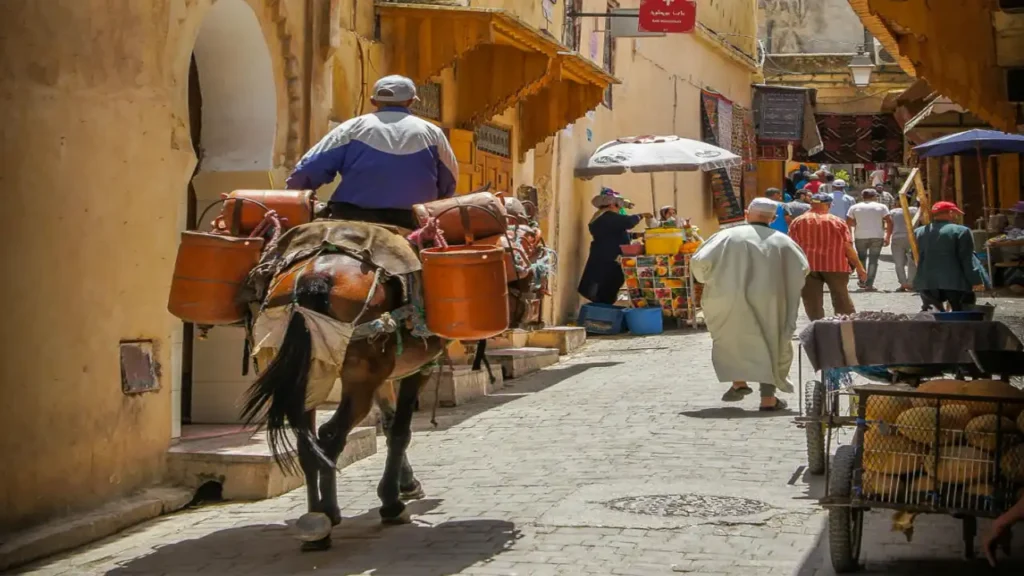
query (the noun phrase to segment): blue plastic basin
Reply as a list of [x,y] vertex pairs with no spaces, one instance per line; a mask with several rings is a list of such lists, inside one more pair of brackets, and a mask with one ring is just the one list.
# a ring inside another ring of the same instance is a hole
[[640,308],[630,309],[626,311],[626,321],[629,332],[635,335],[646,335],[661,334],[663,331],[663,314],[660,307],[653,307],[649,308]]

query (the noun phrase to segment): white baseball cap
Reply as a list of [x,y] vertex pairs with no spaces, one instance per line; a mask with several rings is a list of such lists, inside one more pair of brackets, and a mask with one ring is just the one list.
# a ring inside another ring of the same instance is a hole
[[847,184],[844,180],[840,179],[835,179],[832,183],[833,188],[846,188]]
[[415,83],[410,79],[406,77],[398,75],[391,75],[379,79],[374,85],[372,95],[373,100],[382,103],[400,103],[418,99]]

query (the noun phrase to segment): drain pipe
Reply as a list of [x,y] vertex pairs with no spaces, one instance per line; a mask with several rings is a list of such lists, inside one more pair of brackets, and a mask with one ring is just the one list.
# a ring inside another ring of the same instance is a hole
[[304,132],[303,139],[304,145],[299,157],[312,147],[312,107],[314,40],[314,8],[315,0],[306,0],[305,5],[304,64],[304,85],[305,83],[303,116]]

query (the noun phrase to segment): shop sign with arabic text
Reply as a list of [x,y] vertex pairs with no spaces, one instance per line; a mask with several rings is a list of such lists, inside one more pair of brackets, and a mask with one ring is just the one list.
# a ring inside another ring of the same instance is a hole
[[645,32],[676,33],[691,33],[695,30],[697,10],[696,0],[642,0],[639,9],[639,30]]

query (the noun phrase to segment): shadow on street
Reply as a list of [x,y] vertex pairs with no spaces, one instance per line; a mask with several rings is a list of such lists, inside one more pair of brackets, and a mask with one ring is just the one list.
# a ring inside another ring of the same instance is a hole
[[[385,527],[380,524],[377,509],[373,509],[357,517],[347,518],[333,532],[333,548],[322,552],[301,552],[289,526],[260,524],[223,530],[195,539],[180,541],[157,549],[154,553],[134,559],[107,573],[112,576],[167,574],[171,575],[200,574],[232,575],[237,574],[355,574],[369,572],[377,576],[440,576],[458,573],[475,564],[488,561],[505,551],[519,536],[513,523],[495,519],[454,520],[431,525],[425,522],[430,517],[416,518],[416,523],[394,527]],[[409,504],[414,515],[438,506],[439,501],[423,501]]]
[[[421,405],[413,421],[413,431],[437,431],[449,429],[481,413],[532,394],[540,392],[589,370],[617,366],[620,362],[593,362],[567,365],[539,371],[522,378],[506,381],[504,387],[494,393],[474,399],[466,404],[454,407],[438,409],[436,417],[438,423],[436,427],[430,423],[432,407]],[[501,370],[495,364],[494,370]]]

